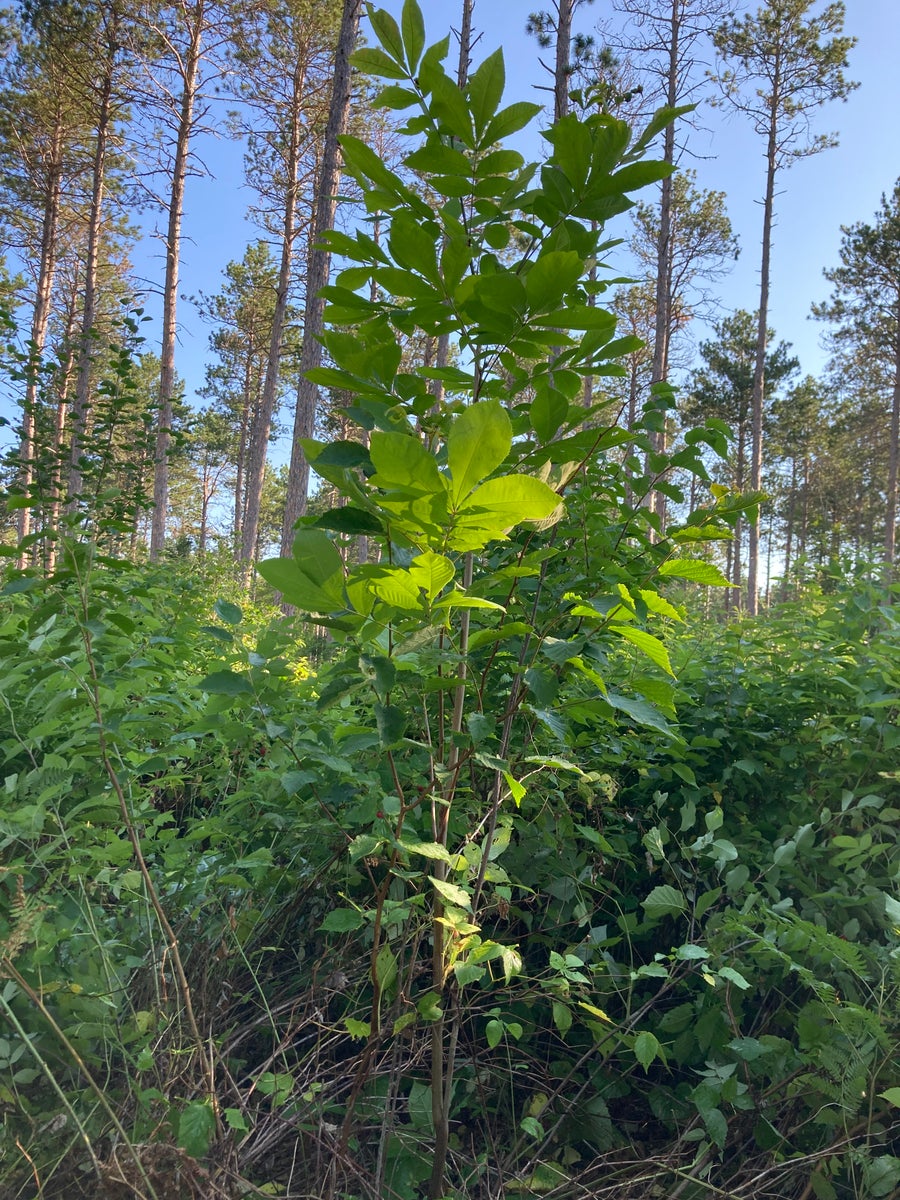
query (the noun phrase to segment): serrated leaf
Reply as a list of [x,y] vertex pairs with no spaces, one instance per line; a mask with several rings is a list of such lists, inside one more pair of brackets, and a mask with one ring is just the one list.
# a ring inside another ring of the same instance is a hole
[[639,595],[649,611],[669,618],[684,624],[684,619],[672,603],[653,590],[639,589]]
[[517,102],[500,110],[490,123],[485,132],[483,142],[488,145],[504,141],[508,136],[524,128],[536,116],[543,110],[541,105],[529,102]]
[[544,1138],[545,1134],[544,1128],[538,1119],[532,1116],[524,1116],[520,1122],[520,1128],[527,1134],[535,1140],[539,1140]]
[[386,10],[372,8],[369,12],[369,16],[372,27],[382,45],[391,56],[398,62],[403,60],[403,43],[400,28],[395,20]]
[[281,776],[281,784],[285,792],[289,796],[293,796],[304,786],[309,783],[315,783],[318,777],[314,771],[306,770],[296,770],[287,772]]
[[383,992],[390,988],[396,980],[398,975],[398,965],[396,956],[390,946],[385,943],[379,950],[375,962],[375,977]]
[[353,66],[363,74],[383,78],[402,80],[407,78],[407,72],[391,59],[389,55],[377,47],[363,47],[353,53],[350,60]]
[[229,1128],[240,1133],[246,1133],[250,1131],[250,1127],[245,1116],[239,1109],[233,1108],[226,1108],[223,1113],[225,1121]]
[[697,559],[669,559],[659,567],[658,574],[663,577],[673,577],[680,578],[710,586],[720,586],[727,587],[731,586],[728,580],[718,567]]
[[403,738],[407,722],[407,715],[403,710],[394,705],[387,705],[376,702],[374,709],[379,738],[383,746],[388,747],[395,745]]
[[679,947],[676,951],[676,958],[684,961],[701,960],[705,960],[709,958],[709,951],[698,945],[689,943]]
[[491,1019],[487,1024],[485,1030],[486,1038],[489,1048],[494,1049],[499,1044],[503,1037],[504,1028],[501,1022],[495,1019]]
[[670,675],[674,676],[667,649],[659,639],[645,631],[628,625],[620,624],[611,624],[610,630],[634,645],[652,661]]
[[350,908],[337,908],[328,913],[319,927],[320,931],[331,932],[349,932],[361,928],[364,923],[364,914],[358,910]]
[[556,492],[541,480],[528,475],[506,475],[488,481],[477,488],[459,505],[458,525],[467,528],[482,528],[501,531],[525,521],[537,521],[549,516],[559,507],[559,497]]
[[455,590],[440,598],[435,604],[434,608],[447,610],[456,608],[473,609],[486,609],[505,612],[503,606],[495,602],[479,597],[469,595],[461,591]]
[[495,115],[503,94],[505,83],[505,71],[503,53],[498,49],[488,56],[471,76],[468,82],[469,101],[476,133],[479,137]]
[[556,1000],[552,1001],[552,1012],[554,1024],[561,1035],[565,1036],[571,1027],[573,1022],[572,1012],[568,1005]]
[[326,615],[339,611],[344,607],[342,592],[343,580],[343,564],[337,549],[322,530],[307,529],[298,531],[294,545],[300,549],[300,557],[267,559],[257,564],[257,569],[264,579],[280,592],[288,602],[304,612]]
[[409,568],[410,576],[414,584],[425,591],[429,602],[433,602],[446,585],[452,581],[455,575],[454,563],[446,557],[431,551],[426,551],[412,560]]
[[751,985],[745,977],[741,973],[730,967],[725,966],[716,971],[719,977],[731,982],[743,990],[749,990]]
[[417,1012],[406,1012],[395,1020],[393,1024],[392,1031],[393,1035],[395,1036],[407,1028],[415,1024],[419,1018]]
[[714,1108],[706,1111],[701,1114],[710,1138],[720,1149],[724,1149],[727,1137],[727,1122],[720,1109]]
[[398,843],[408,854],[417,855],[433,861],[451,862],[451,856],[445,847],[439,843],[433,842],[418,842],[402,840]]
[[644,908],[648,918],[653,919],[682,912],[686,909],[686,902],[682,894],[670,885],[665,884],[655,887],[641,903]]
[[441,997],[438,992],[430,991],[416,1001],[416,1007],[419,1014],[423,1020],[430,1021],[438,1021],[443,1014],[443,1010],[440,1005]]
[[347,1017],[343,1023],[352,1039],[360,1039],[369,1038],[371,1031],[370,1023],[361,1021]]
[[359,834],[352,840],[348,849],[350,863],[354,864],[364,857],[369,857],[379,851],[384,844],[384,839],[370,834]]
[[216,1119],[211,1105],[205,1101],[193,1101],[188,1103],[179,1115],[177,1144],[188,1155],[193,1158],[201,1158],[207,1154],[216,1130]]
[[648,1031],[643,1031],[635,1037],[634,1048],[634,1053],[637,1060],[644,1069],[645,1073],[660,1051],[660,1045],[656,1037]]
[[382,487],[387,490],[402,489],[414,495],[426,495],[439,494],[446,491],[446,484],[439,471],[435,458],[416,437],[402,433],[375,431],[371,435],[370,455],[377,472],[370,481],[373,486]]
[[376,515],[363,509],[348,505],[322,514],[315,520],[314,527],[352,535],[380,534],[384,528],[383,523]]
[[429,876],[430,881],[440,896],[454,906],[465,909],[471,909],[471,899],[469,893],[460,886]]

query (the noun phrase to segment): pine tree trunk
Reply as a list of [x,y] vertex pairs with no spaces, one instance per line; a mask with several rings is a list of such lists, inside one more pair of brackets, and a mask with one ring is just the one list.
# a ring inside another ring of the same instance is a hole
[[242,532],[240,551],[245,576],[249,578],[250,566],[256,553],[260,510],[271,426],[278,390],[283,335],[288,308],[295,240],[297,235],[296,212],[299,187],[298,177],[302,128],[302,104],[306,73],[305,57],[300,54],[295,68],[291,100],[291,121],[286,168],[286,187],[282,226],[280,267],[263,390],[256,418],[251,452],[247,466],[246,493],[246,509]]
[[92,169],[92,180],[85,265],[82,317],[75,396],[72,412],[72,429],[68,486],[70,501],[74,502],[80,494],[82,486],[81,459],[90,405],[90,391],[92,370],[94,329],[97,307],[97,282],[100,244],[102,229],[108,147],[113,123],[113,85],[118,49],[118,14],[112,11],[106,34],[105,56],[99,88],[95,151]]
[[339,138],[346,126],[351,96],[351,69],[349,60],[357,39],[363,0],[344,0],[340,31],[336,49],[331,101],[326,129],[313,226],[314,242],[308,265],[301,360],[301,381],[298,390],[282,537],[282,554],[289,555],[292,548],[295,522],[306,510],[309,479],[309,465],[300,443],[301,439],[313,435],[318,401],[318,387],[305,376],[321,364],[322,348],[319,338],[324,328],[324,300],[320,294],[328,280],[331,256],[329,251],[315,248],[316,243],[334,223],[341,170]]
[[[667,377],[672,301],[671,266],[672,180],[670,176],[661,181],[660,204],[660,222],[657,240],[657,264],[655,294],[654,349],[650,384],[662,382]],[[676,106],[678,95],[679,39],[680,29],[679,0],[671,0],[669,59],[666,81],[666,104],[671,108]],[[669,122],[664,130],[663,161],[670,164],[674,163],[675,143],[674,122]],[[665,511],[665,495],[657,490],[648,499],[652,510],[657,513],[660,523],[660,533],[664,533]],[[666,433],[664,429],[651,433],[651,446],[654,452],[661,453],[666,449]]]
[[[76,346],[74,339],[78,310],[79,275],[76,269],[73,276],[62,343],[65,348],[65,357],[57,376],[59,381],[56,391],[56,411],[53,446],[51,485],[51,500],[48,524],[51,529],[57,529],[62,506],[63,473],[64,467],[63,449],[65,440],[69,401],[75,367]],[[46,562],[48,571],[52,571],[55,566],[58,542],[50,539],[47,547]]]
[[[765,382],[768,312],[770,285],[770,262],[778,147],[777,134],[777,115],[781,102],[779,86],[779,67],[776,59],[775,77],[770,105],[770,117],[767,150],[767,166],[760,276],[760,295],[751,410],[751,456],[750,489],[755,492],[761,492]],[[747,610],[750,617],[758,614],[759,534],[759,508],[749,525]]]
[[196,0],[191,15],[188,50],[184,62],[183,83],[169,203],[166,243],[166,264],[163,299],[163,319],[153,496],[154,503],[150,536],[150,559],[156,560],[164,548],[168,500],[168,459],[175,379],[175,352],[177,333],[177,309],[181,234],[188,163],[206,12],[207,0]]
[[791,459],[791,476],[785,540],[785,549],[784,570],[782,592],[782,599],[787,599],[789,592],[789,580],[792,563],[794,532],[794,517],[796,506],[797,469],[796,456]]
[[895,557],[898,487],[898,449],[900,449],[900,305],[898,305],[897,319],[897,331],[894,349],[894,371],[890,431],[888,476],[886,492],[884,555],[888,570],[888,579],[892,580]]
[[554,88],[554,120],[558,121],[569,112],[569,93],[571,41],[571,29],[576,0],[558,0],[558,10]]
[[[57,237],[61,195],[62,161],[62,110],[57,108],[54,118],[46,194],[41,229],[41,244],[34,310],[32,319],[30,356],[23,410],[22,435],[19,454],[21,464],[20,483],[26,495],[34,479],[35,427],[35,410],[38,388],[38,373],[47,335],[56,265]],[[31,531],[31,510],[27,507],[19,510],[17,517],[17,531],[20,538],[26,537]],[[19,567],[25,567],[25,560],[20,558]]]

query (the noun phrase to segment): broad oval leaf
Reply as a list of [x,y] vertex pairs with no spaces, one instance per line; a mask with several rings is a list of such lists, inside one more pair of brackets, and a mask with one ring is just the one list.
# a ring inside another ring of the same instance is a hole
[[645,1031],[637,1035],[634,1044],[634,1053],[637,1060],[646,1072],[650,1065],[660,1052],[660,1045],[657,1038],[651,1032]]
[[223,599],[218,599],[214,606],[214,610],[217,616],[228,625],[238,625],[242,620],[244,616],[240,607]]
[[451,495],[456,503],[468,496],[474,488],[506,459],[512,443],[512,426],[508,415],[498,400],[486,400],[470,406],[452,423],[447,439],[448,462],[452,478]]
[[665,577],[675,577],[712,586],[730,586],[729,581],[718,567],[698,559],[670,559],[659,566],[658,575]]
[[217,695],[236,696],[246,694],[253,694],[253,689],[246,678],[227,669],[223,669],[210,674],[200,681],[199,688],[211,695]]
[[686,903],[683,895],[670,885],[665,884],[655,887],[641,904],[645,911],[648,918],[653,919],[669,915],[676,915],[686,909]]
[[364,923],[364,914],[357,909],[349,908],[337,908],[328,913],[319,927],[320,931],[329,932],[350,932],[361,928]]
[[558,494],[545,483],[531,476],[515,474],[503,476],[489,480],[476,489],[460,504],[458,522],[462,527],[504,530],[522,522],[540,520],[550,515],[560,503]]

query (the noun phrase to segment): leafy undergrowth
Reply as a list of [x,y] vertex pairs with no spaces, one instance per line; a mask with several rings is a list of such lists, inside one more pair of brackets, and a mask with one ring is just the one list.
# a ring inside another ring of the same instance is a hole
[[[6,1197],[312,1197],[324,1200],[517,1200],[528,1197],[837,1200],[891,1197],[900,1183],[898,1043],[898,625],[887,597],[862,590],[777,613],[756,625],[690,627],[701,598],[685,586],[727,584],[697,552],[755,516],[760,496],[736,496],[710,478],[711,461],[727,453],[727,430],[715,420],[661,450],[670,391],[662,384],[627,429],[599,385],[637,345],[596,301],[610,283],[603,223],[671,169],[644,156],[676,111],[661,110],[640,134],[602,110],[564,118],[545,134],[551,153],[539,166],[502,143],[537,114],[536,104],[502,106],[503,56],[489,55],[462,90],[442,66],[447,40],[425,49],[424,15],[411,0],[401,20],[370,14],[381,43],[357,56],[418,143],[398,173],[356,138],[343,139],[343,157],[384,236],[329,234],[343,267],[327,290],[327,365],[314,379],[348,398],[346,439],[302,444],[317,475],[335,488],[335,507],[300,520],[290,556],[261,563],[260,574],[313,623],[265,622],[226,599],[207,609],[210,580],[95,558],[76,521],[51,574],[13,573],[0,608],[0,734],[5,800],[0,818],[0,1163],[0,1196]],[[445,334],[462,350],[457,367],[418,362],[409,345]],[[652,496],[666,496],[680,516],[662,527]]]
[[[490,857],[495,889],[477,935],[459,930],[452,986],[439,996],[430,985],[431,937],[419,903],[421,874],[385,854],[385,770],[371,701],[359,690],[324,697],[329,668],[310,676],[290,628],[247,630],[237,607],[221,600],[206,620],[198,584],[71,562],[53,586],[6,594],[0,629],[3,764],[0,1089],[2,1196],[234,1196],[251,1183],[266,1196],[420,1197],[430,1170],[433,1129],[427,1045],[439,1008],[458,1016],[447,1194],[455,1197],[589,1196],[891,1197],[900,1182],[896,1064],[900,1007],[897,866],[900,633],[894,611],[866,590],[780,611],[757,624],[697,628],[679,644],[679,736],[628,722],[603,742],[571,725],[558,757],[503,814]],[[372,963],[371,889],[390,874],[377,964]],[[167,914],[190,989],[190,1019],[169,938],[153,909],[152,887]],[[146,879],[128,836],[114,781],[118,781],[146,868]],[[465,833],[450,848],[477,862]]]

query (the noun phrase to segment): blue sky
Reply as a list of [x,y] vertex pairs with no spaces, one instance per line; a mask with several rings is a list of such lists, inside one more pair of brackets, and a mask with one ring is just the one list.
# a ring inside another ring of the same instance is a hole
[[[820,345],[824,326],[808,319],[811,302],[826,298],[830,286],[822,276],[823,267],[837,264],[842,226],[873,218],[883,192],[890,191],[900,174],[900,2],[896,0],[847,0],[846,32],[859,40],[850,57],[850,77],[862,85],[845,102],[826,105],[815,117],[816,132],[838,132],[839,146],[796,164],[781,175],[773,253],[771,322],[778,336],[793,343],[804,371],[817,372],[827,357]],[[732,272],[716,286],[726,310],[758,307],[758,268],[765,166],[763,142],[741,118],[703,104],[697,119],[701,129],[691,135],[689,146],[697,157],[684,163],[697,169],[699,186],[725,191],[729,216],[741,243],[741,255]],[[508,98],[547,100],[546,93],[534,90],[534,82],[543,83],[536,43],[524,33],[528,14],[541,5],[533,0],[475,0],[474,25],[483,35],[473,54],[475,63],[499,45],[505,50]],[[431,42],[459,23],[460,0],[426,0],[422,5]],[[609,0],[582,6],[576,17],[576,30],[593,33],[598,20],[611,17]],[[388,0],[382,5],[397,16],[402,8],[402,0]],[[622,233],[627,231],[627,217],[622,217]]]
[[[897,0],[848,0],[847,31],[860,39],[851,56],[851,77],[862,83],[846,103],[829,105],[818,113],[817,130],[839,132],[840,147],[800,162],[781,176],[773,254],[771,321],[778,336],[792,343],[805,371],[816,373],[823,365],[822,326],[808,319],[811,302],[828,296],[822,268],[837,262],[841,225],[873,218],[882,192],[890,190],[900,174],[900,13]],[[700,186],[726,191],[730,218],[741,242],[741,254],[731,273],[716,286],[725,312],[741,307],[755,309],[758,297],[758,261],[765,163],[762,142],[738,117],[704,106],[699,124],[705,127],[691,136]],[[243,219],[251,195],[243,181],[241,148],[225,139],[207,142],[201,151],[216,177],[189,180],[186,201],[184,259],[179,290],[186,295],[216,292],[227,262],[241,257],[248,241],[259,234]],[[538,63],[539,49],[524,27],[535,0],[475,0],[475,28],[482,35],[474,51],[474,65],[499,45],[504,48],[507,72],[507,99],[548,100],[547,93],[534,88],[546,78]],[[190,401],[202,383],[209,330],[189,303],[180,303],[181,340],[177,364]],[[459,22],[460,0],[422,0],[430,42],[438,40]],[[160,242],[147,238],[133,255],[137,273],[158,289],[163,270]],[[576,28],[591,33],[600,18],[611,16],[608,0],[598,0],[578,13]],[[151,350],[158,335],[158,304],[150,294],[145,304],[154,321],[145,326]],[[285,436],[273,450],[273,461],[284,461],[290,450]],[[539,154],[540,139],[535,131],[524,153]],[[609,232],[627,236],[629,224],[624,216]],[[398,15],[403,0],[384,0],[384,7]],[[708,334],[698,327],[697,338]]]
[[[799,162],[781,175],[773,253],[771,322],[778,336],[792,343],[805,371],[815,373],[824,365],[823,326],[809,319],[810,304],[828,295],[822,267],[837,264],[841,225],[873,218],[882,193],[891,189],[900,172],[900,14],[897,0],[849,0],[846,29],[859,40],[851,56],[851,77],[862,84],[846,102],[827,105],[816,116],[816,129],[839,133],[839,147]],[[705,105],[690,143],[701,186],[725,191],[732,224],[741,241],[741,255],[730,274],[717,285],[724,311],[756,307],[765,161],[763,141],[738,117]],[[235,193],[232,181],[195,181],[187,202],[187,229],[197,231],[195,247],[187,247],[182,291],[216,290],[224,262],[243,253],[241,214],[247,191]],[[534,0],[476,0],[474,21],[481,38],[474,51],[475,64],[499,45],[504,48],[507,73],[507,99],[548,99],[535,85],[546,81],[538,62],[539,49],[524,28]],[[185,338],[179,365],[190,386],[196,383],[205,352],[206,330],[184,306]],[[429,42],[437,40],[459,21],[460,0],[423,0]],[[592,33],[598,19],[609,16],[609,4],[600,1],[579,11],[576,28]],[[224,236],[209,245],[210,219],[213,214]],[[398,16],[403,0],[386,0],[384,6]],[[620,218],[620,232],[627,235],[627,218]],[[538,137],[524,151],[538,152]]]

